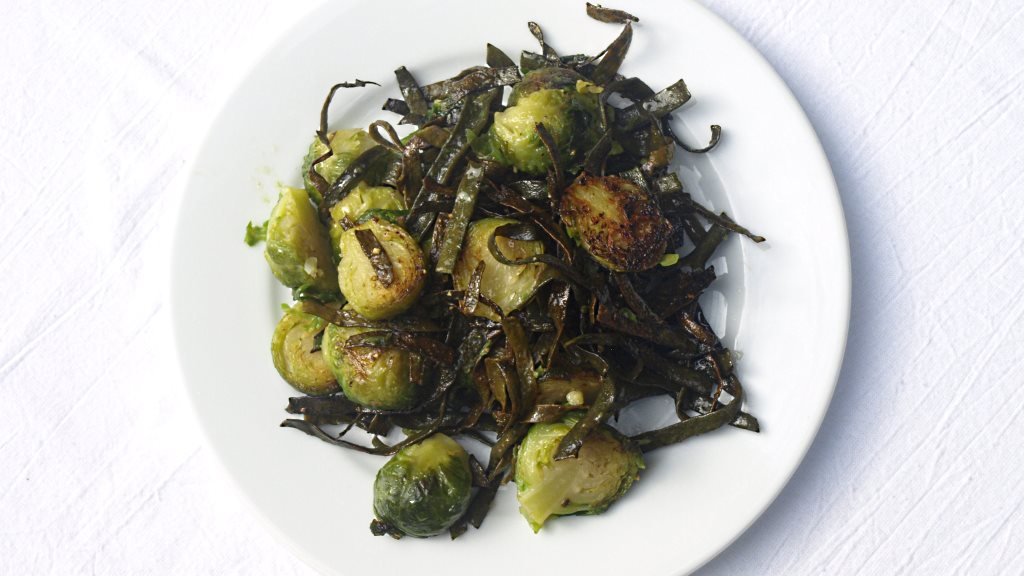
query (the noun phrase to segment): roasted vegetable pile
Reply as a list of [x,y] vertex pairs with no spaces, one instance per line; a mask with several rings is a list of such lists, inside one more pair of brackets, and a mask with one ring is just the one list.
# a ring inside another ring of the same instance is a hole
[[[587,15],[625,28],[600,55],[558,55],[532,21],[528,27],[540,44],[540,52],[523,51],[518,64],[489,44],[485,63],[438,82],[421,85],[404,66],[395,71],[402,99],[387,99],[383,109],[399,116],[395,125],[381,119],[362,129],[328,130],[328,109],[338,90],[375,84],[359,80],[331,87],[303,165],[304,188],[285,188],[267,223],[247,229],[247,242],[266,241],[265,256],[275,277],[293,290],[294,298],[272,336],[272,357],[281,376],[303,395],[289,399],[288,412],[300,416],[281,423],[337,446],[392,458],[376,477],[372,532],[378,535],[426,537],[449,530],[453,538],[481,524],[500,485],[514,480],[522,514],[536,532],[553,516],[600,513],[627,491],[644,467],[642,453],[729,425],[758,432],[757,419],[742,411],[743,389],[734,370],[734,359],[705,320],[699,299],[716,277],[707,260],[731,231],[762,242],[723,213],[715,213],[694,202],[670,167],[676,154],[708,152],[722,133],[715,125],[707,147],[688,146],[671,129],[671,117],[691,97],[682,79],[658,91],[640,79],[619,74],[637,19],[627,13],[587,4]],[[620,410],[636,400],[661,395],[672,397],[679,423],[627,437],[610,426]],[[491,452],[485,463],[477,462],[454,438],[486,444]],[[405,438],[389,445],[385,437],[402,432]]]

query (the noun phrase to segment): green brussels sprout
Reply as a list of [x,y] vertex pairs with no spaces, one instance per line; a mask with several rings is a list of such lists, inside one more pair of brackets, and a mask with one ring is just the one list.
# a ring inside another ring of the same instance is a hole
[[345,348],[346,341],[353,336],[371,331],[371,328],[346,327],[330,324],[325,329],[322,342],[324,360],[339,384],[344,395],[353,402],[368,408],[391,410],[406,410],[415,406],[423,376],[423,360],[419,354],[400,349],[360,348]]
[[[536,130],[536,124],[541,123],[551,135],[563,163],[568,165],[578,153],[578,149],[595,139],[595,135],[584,129],[593,123],[586,122],[586,116],[597,116],[600,104],[598,98],[583,77],[571,70],[556,68],[544,68],[528,73],[512,92],[507,110],[495,113],[489,136],[490,144],[497,152],[496,157],[520,171],[530,174],[544,174],[551,166],[551,159]],[[583,128],[585,133],[582,139],[575,138],[575,133]]]
[[267,222],[265,256],[275,277],[289,288],[302,288],[317,294],[336,294],[339,289],[328,237],[319,220],[316,209],[310,202],[306,191],[296,188],[286,187],[281,190],[279,199]]
[[496,112],[490,134],[493,143],[507,161],[518,170],[530,174],[544,174],[551,166],[550,156],[536,131],[537,123],[543,124],[560,150],[565,149],[572,136],[573,124],[568,113],[571,106],[571,97],[561,90],[546,89],[534,92],[520,99],[518,104],[511,106],[502,112]]
[[[471,223],[467,231],[462,250],[453,270],[453,284],[456,290],[466,290],[474,272],[481,261],[485,263],[480,285],[480,292],[500,307],[504,314],[508,314],[520,308],[533,296],[537,289],[553,277],[553,272],[548,265],[541,263],[521,265],[506,265],[495,259],[488,248],[489,239],[499,227],[518,222],[507,218],[486,218]],[[543,242],[534,240],[530,241],[515,240],[498,236],[496,240],[497,248],[510,260],[517,260],[544,253],[545,249]],[[497,321],[499,316],[489,307],[481,304],[476,307],[475,315]]]
[[[341,258],[338,268],[338,277],[341,290],[353,309],[359,314],[371,320],[387,319],[403,312],[413,305],[420,295],[427,277],[424,256],[417,242],[401,227],[386,221],[375,218],[347,230],[340,236],[339,247]],[[362,249],[356,234],[358,230],[371,230],[390,261],[393,278],[389,286],[384,286],[377,277],[374,266]]]
[[568,68],[554,67],[546,67],[529,72],[514,87],[509,98],[509,105],[514,106],[524,97],[538,91],[547,89],[554,90],[575,90],[580,82],[586,83],[585,77]]
[[538,404],[557,404],[580,405],[593,403],[602,388],[603,380],[599,373],[589,370],[580,370],[564,371],[556,369],[546,373],[538,379]]
[[638,477],[639,470],[644,469],[644,463],[640,452],[612,428],[603,425],[586,437],[576,458],[554,461],[553,457],[561,440],[583,414],[577,411],[556,423],[534,424],[516,450],[515,480],[521,513],[536,533],[551,516],[579,514],[589,515],[602,513],[616,500],[623,495]]
[[[365,130],[359,129],[345,129],[328,133],[327,136],[333,155],[316,166],[316,170],[329,184],[334,182],[344,171],[350,163],[364,152],[377,145]],[[315,136],[302,163],[302,170],[305,188],[312,198],[317,202],[321,200],[319,192],[313,184],[309,176],[309,169],[313,162],[327,151],[327,147]]]
[[433,536],[447,529],[466,512],[470,501],[472,481],[468,454],[459,444],[444,434],[437,433],[416,444],[403,448],[383,466],[377,474],[374,486],[374,513],[387,532],[419,537]]
[[324,395],[338,391],[338,386],[334,376],[324,360],[324,356],[316,341],[318,335],[327,327],[327,322],[308,312],[306,302],[299,302],[288,310],[278,323],[272,336],[271,349],[274,366],[285,381],[299,391],[309,395]]
[[345,230],[341,223],[344,218],[354,223],[370,211],[402,211],[406,210],[405,202],[399,193],[392,188],[384,186],[370,186],[360,182],[350,193],[330,209],[332,221],[329,232],[335,254],[340,257],[340,239]]
[[560,203],[559,212],[570,236],[574,237],[600,265],[617,272],[636,272],[645,270],[657,265],[664,255],[674,227],[664,218],[657,202],[651,194],[633,182],[617,176],[594,176],[583,173],[564,193]]

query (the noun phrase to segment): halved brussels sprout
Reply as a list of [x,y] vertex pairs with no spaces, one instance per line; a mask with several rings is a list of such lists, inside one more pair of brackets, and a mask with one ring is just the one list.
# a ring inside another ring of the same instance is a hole
[[401,349],[359,348],[345,348],[346,341],[353,336],[372,331],[368,328],[346,327],[330,324],[325,329],[322,344],[324,360],[338,382],[345,396],[353,402],[368,408],[391,410],[405,410],[415,406],[423,376],[423,360],[418,354]]
[[571,69],[558,67],[545,67],[527,73],[520,82],[516,84],[511,93],[508,102],[510,106],[515,106],[523,98],[535,92],[542,90],[575,90],[579,82],[587,82],[583,76]]
[[[386,221],[375,218],[347,230],[340,236],[339,249],[341,259],[338,269],[338,279],[341,290],[353,309],[359,314],[371,320],[378,320],[393,317],[407,310],[418,298],[426,282],[426,271],[423,253],[414,239],[401,227]],[[385,286],[378,277],[375,267],[363,250],[357,235],[360,230],[371,231],[380,245],[390,264],[392,279],[389,285]]]
[[328,237],[319,220],[316,209],[310,202],[306,191],[296,188],[284,187],[267,223],[265,256],[275,277],[285,285],[292,288],[302,288],[318,294],[336,294],[339,289]]
[[416,444],[403,448],[383,466],[376,476],[374,488],[374,511],[378,519],[389,531],[416,537],[429,537],[443,532],[464,514],[470,502],[472,481],[468,454],[459,444],[444,434],[437,433]]
[[[365,130],[359,129],[344,129],[328,133],[327,136],[333,155],[319,164],[315,169],[330,185],[338,178],[352,161],[364,152],[377,145]],[[302,171],[306,190],[317,203],[321,200],[319,192],[313,184],[309,176],[309,169],[312,163],[327,151],[327,147],[315,136],[302,163]]]
[[553,457],[561,440],[583,413],[576,412],[556,423],[533,425],[516,451],[515,483],[521,512],[536,533],[551,516],[579,514],[600,514],[625,493],[637,478],[644,465],[641,453],[612,428],[603,425],[586,437],[576,458],[554,461]]
[[272,336],[271,349],[274,366],[285,381],[301,392],[310,395],[322,395],[337,392],[338,386],[334,376],[324,360],[324,356],[316,341],[318,335],[327,327],[327,322],[307,311],[307,303],[299,302],[286,312],[278,323]]
[[345,230],[341,222],[345,217],[353,224],[370,211],[406,211],[405,201],[395,189],[384,186],[370,186],[360,182],[350,193],[330,209],[332,221],[329,232],[335,254],[340,257],[340,239]]
[[[466,290],[474,272],[481,260],[485,266],[480,285],[480,292],[500,307],[504,314],[508,314],[520,308],[532,297],[539,287],[552,278],[553,272],[547,264],[539,263],[512,266],[504,264],[495,259],[488,248],[489,240],[497,228],[510,224],[517,224],[516,220],[505,218],[486,218],[471,223],[465,237],[461,252],[452,273],[454,287],[458,290]],[[502,254],[510,260],[517,260],[544,253],[545,249],[543,242],[534,240],[527,241],[498,237],[495,242]],[[482,304],[476,307],[475,314],[495,321],[499,318],[490,307]]]
[[583,173],[564,193],[560,203],[560,215],[569,235],[575,238],[599,264],[615,272],[637,272],[656,266],[664,255],[673,230],[672,225],[664,218],[657,202],[648,192],[633,182],[617,176],[595,176]]

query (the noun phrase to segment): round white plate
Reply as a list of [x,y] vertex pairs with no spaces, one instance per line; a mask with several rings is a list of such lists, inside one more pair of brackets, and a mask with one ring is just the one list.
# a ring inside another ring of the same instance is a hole
[[[685,184],[691,192],[770,240],[760,246],[733,237],[714,263],[721,276],[706,302],[725,342],[743,354],[738,369],[748,391],[747,406],[763,423],[761,435],[728,428],[650,454],[639,484],[603,516],[557,519],[535,535],[518,514],[512,485],[502,489],[484,526],[455,541],[376,538],[369,533],[373,476],[385,459],[343,450],[279,426],[290,389],[275,373],[269,353],[270,336],[287,293],[276,287],[260,251],[241,242],[246,221],[266,219],[280,183],[300,184],[299,164],[317,126],[320,103],[331,83],[357,78],[378,81],[384,86],[340,91],[331,114],[332,127],[365,126],[376,118],[398,119],[378,109],[387,96],[398,96],[391,71],[404,64],[425,84],[482,62],[487,41],[516,57],[521,49],[537,49],[525,23],[537,20],[560,53],[598,53],[619,33],[621,27],[593,21],[584,15],[584,2],[539,0],[494,3],[436,0],[427,5],[386,2],[331,3],[315,10],[253,67],[213,122],[192,166],[180,213],[173,260],[172,308],[181,363],[190,397],[209,442],[240,490],[299,556],[325,573],[355,575],[386,567],[388,573],[523,575],[582,573],[673,575],[693,571],[730,543],[766,509],[794,472],[813,439],[829,403],[842,360],[849,316],[850,282],[848,243],[838,195],[825,155],[798,103],[764,59],[726,24],[695,2],[674,0],[615,3],[641,17],[623,72],[641,77],[658,89],[683,77],[696,98],[675,116],[679,131],[695,143],[706,140],[710,123],[724,126],[723,144],[707,156],[680,154]],[[650,426],[669,421],[663,406],[648,404],[623,418],[628,432],[646,417]]]

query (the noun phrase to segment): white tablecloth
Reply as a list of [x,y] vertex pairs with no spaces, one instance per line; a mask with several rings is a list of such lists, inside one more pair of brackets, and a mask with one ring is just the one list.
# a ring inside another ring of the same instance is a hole
[[[762,51],[789,83],[821,136],[841,190],[852,243],[854,283],[850,344],[833,405],[806,460],[775,504],[743,537],[702,571],[707,574],[987,574],[1024,572],[1024,394],[1022,264],[1024,125],[1024,7],[1019,0],[705,1]],[[0,8],[0,285],[6,303],[0,346],[0,562],[2,574],[312,574],[262,527],[225,480],[199,436],[182,393],[169,340],[166,298],[169,229],[176,207],[176,180],[196,139],[194,122],[254,52],[312,6],[269,5],[266,1],[97,2],[6,0]]]

